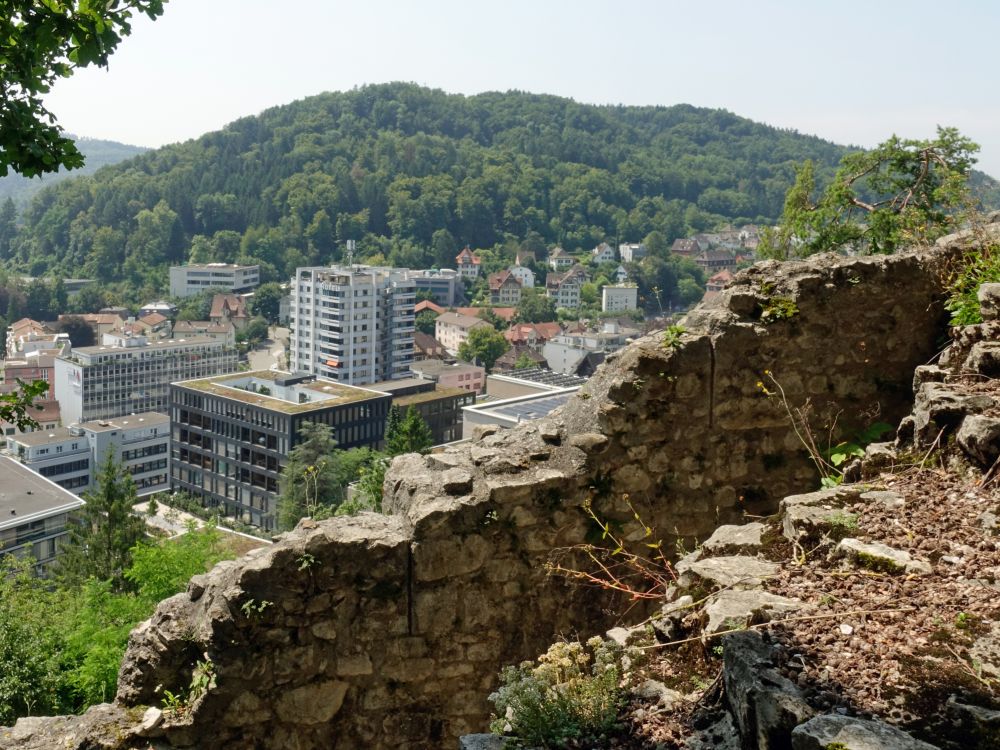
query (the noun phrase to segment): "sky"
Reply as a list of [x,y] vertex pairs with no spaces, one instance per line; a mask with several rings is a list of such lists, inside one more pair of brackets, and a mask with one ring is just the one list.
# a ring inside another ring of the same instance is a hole
[[79,135],[152,147],[193,138],[247,115],[317,93],[400,79],[461,94],[513,89],[565,96],[587,103],[641,105],[689,104],[724,109],[751,119],[854,146],[872,147],[894,133],[905,138],[933,138],[936,124],[954,126],[981,145],[978,167],[1000,179],[1000,99],[996,95],[996,36],[1000,29],[1000,4],[994,0],[908,0],[729,0],[294,0],[169,0],[160,20],[138,19],[106,69],[85,69],[55,86],[45,101],[64,129]]

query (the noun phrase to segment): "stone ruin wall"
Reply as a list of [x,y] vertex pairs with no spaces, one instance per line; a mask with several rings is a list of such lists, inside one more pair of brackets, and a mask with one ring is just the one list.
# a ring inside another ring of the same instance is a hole
[[[538,655],[560,634],[599,632],[610,623],[595,592],[546,575],[544,565],[553,549],[584,541],[592,525],[580,508],[588,499],[603,517],[617,519],[633,542],[643,534],[622,501],[623,494],[669,544],[677,537],[704,537],[720,524],[774,511],[778,498],[815,487],[817,477],[778,400],[764,396],[757,384],[766,369],[775,374],[793,407],[810,398],[818,413],[842,411],[841,422],[878,407],[881,419],[893,423],[908,410],[913,368],[931,359],[946,330],[941,302],[948,264],[958,250],[952,245],[906,255],[852,259],[829,257],[785,264],[763,263],[739,275],[731,289],[688,315],[680,348],[665,348],[662,333],[647,336],[610,358],[578,396],[551,417],[426,456],[397,457],[386,480],[387,514],[303,522],[277,544],[192,579],[188,592],[162,602],[155,615],[132,634],[115,703],[72,720],[29,720],[0,742],[0,747],[41,747],[52,737],[116,735],[129,747],[326,748],[450,748],[460,734],[484,730],[489,712],[488,696],[501,666]],[[216,683],[182,715],[136,732],[142,706],[161,706],[164,689],[183,694],[198,659],[214,663]],[[768,323],[766,311],[793,300],[795,314]]]

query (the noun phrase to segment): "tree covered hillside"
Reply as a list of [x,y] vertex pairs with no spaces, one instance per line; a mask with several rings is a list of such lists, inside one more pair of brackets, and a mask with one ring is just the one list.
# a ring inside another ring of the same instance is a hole
[[463,97],[400,82],[320,95],[247,117],[195,140],[151,151],[89,177],[68,180],[43,191],[26,210],[19,236],[0,245],[6,264],[36,276],[51,272],[164,289],[167,265],[188,261],[262,262],[265,280],[286,278],[296,266],[338,260],[346,239],[358,239],[358,257],[408,266],[453,266],[456,249],[522,245],[537,250],[558,243],[571,252],[606,240],[639,241],[656,230],[662,243],[727,222],[772,222],[778,217],[797,162],[812,158],[824,183],[846,150],[823,140],[758,124],[727,112],[680,105],[669,107],[592,106],[557,97],[511,92]]

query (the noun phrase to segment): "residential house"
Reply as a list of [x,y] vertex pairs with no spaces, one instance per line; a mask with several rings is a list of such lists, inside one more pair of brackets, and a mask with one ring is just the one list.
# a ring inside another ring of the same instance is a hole
[[516,307],[511,307],[496,306],[492,307],[458,307],[454,309],[454,312],[472,317],[477,317],[485,310],[489,310],[493,315],[507,323],[511,323],[516,314]]
[[548,265],[554,271],[559,272],[567,270],[576,263],[576,259],[560,247],[556,247],[550,251],[548,258]]
[[518,263],[509,269],[509,271],[520,283],[522,288],[533,288],[535,284],[535,273],[529,268]]
[[485,368],[471,363],[454,363],[437,360],[429,359],[424,361],[415,363],[411,368],[414,374],[423,379],[432,381],[445,388],[460,388],[477,394],[481,392],[485,383]]
[[446,308],[441,306],[430,300],[423,300],[415,304],[414,313],[416,315],[426,310],[432,311],[435,315],[439,315],[445,312]]
[[710,300],[717,296],[734,278],[733,274],[729,269],[725,269],[716,273],[709,278],[706,284],[706,291],[702,299],[703,302]]
[[[493,368],[493,373],[517,371],[518,365],[526,359],[532,363],[532,367],[546,367],[546,362],[545,357],[538,351],[526,345],[515,345],[497,359]],[[487,377],[488,381],[492,375]]]
[[562,332],[562,328],[558,322],[548,322],[544,323],[521,323],[512,325],[503,335],[513,347],[526,347],[539,350],[544,343]]
[[228,321],[239,331],[245,328],[250,318],[245,299],[241,296],[235,294],[228,293],[214,295],[209,316],[210,321],[216,324],[221,324]]
[[491,305],[517,305],[521,299],[522,285],[516,276],[509,270],[504,270],[489,275],[488,280]]
[[117,328],[125,321],[128,316],[124,318],[114,313],[87,313],[76,315],[58,315],[59,322],[63,322],[70,318],[77,318],[82,320],[91,328],[94,333],[94,341],[100,341],[105,333],[109,333]]
[[592,264],[598,265],[604,263],[618,261],[617,254],[614,248],[605,242],[602,242],[592,249],[590,260]]
[[624,243],[619,245],[619,254],[622,262],[635,263],[647,256],[647,250],[644,244],[640,243]]
[[626,282],[629,278],[628,272],[623,265],[619,265],[615,272],[615,278],[616,282],[620,284]]
[[155,312],[163,315],[171,319],[176,317],[178,310],[177,306],[169,302],[162,300],[149,303],[140,308],[138,313],[139,317],[145,316]]
[[580,305],[580,293],[582,284],[587,280],[574,270],[570,270],[563,273],[552,272],[547,275],[546,282],[546,295],[553,299],[556,308],[577,309]]
[[490,323],[480,318],[453,312],[447,312],[437,318],[435,328],[435,337],[452,355],[457,352],[462,343],[466,341],[470,332],[475,328],[485,326],[492,327]]
[[456,265],[459,276],[464,279],[474,280],[479,277],[481,260],[466,246],[456,257]]
[[735,270],[737,266],[736,256],[730,251],[719,249],[713,250],[706,250],[694,256],[693,260],[707,275],[712,275],[719,271],[724,269]]
[[582,333],[564,333],[553,338],[544,345],[542,352],[546,359],[551,370],[568,374],[590,374],[594,366],[607,354],[623,348],[631,338],[640,334],[637,329],[625,328],[615,323],[606,323],[599,332],[586,331]]
[[448,353],[443,345],[433,337],[420,331],[414,331],[414,362],[423,361],[429,359],[444,359],[449,357]]
[[6,352],[9,357],[22,357],[34,353],[57,351],[59,353],[68,352],[71,348],[69,335],[65,333],[56,333],[46,324],[27,318],[23,318],[10,325],[7,331],[6,340]]
[[700,252],[700,248],[698,242],[693,239],[687,238],[679,238],[674,241],[671,247],[670,252],[675,255],[682,257],[691,257]]
[[226,320],[220,323],[215,323],[211,321],[178,321],[173,327],[173,339],[179,339],[199,336],[223,342],[225,346],[235,346],[236,340],[236,328],[230,320]]

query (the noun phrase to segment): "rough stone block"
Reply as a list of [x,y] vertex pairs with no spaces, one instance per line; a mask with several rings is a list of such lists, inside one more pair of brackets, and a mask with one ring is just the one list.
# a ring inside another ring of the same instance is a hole
[[912,558],[910,554],[903,550],[898,550],[881,543],[865,543],[853,538],[846,538],[840,541],[835,551],[836,555],[846,556],[858,565],[890,573],[929,574],[932,570],[931,565],[924,561]]
[[791,734],[791,747],[795,750],[827,750],[832,747],[848,750],[938,750],[935,746],[916,739],[902,731],[885,723],[838,715],[825,715],[813,718],[799,726],[795,727]]

